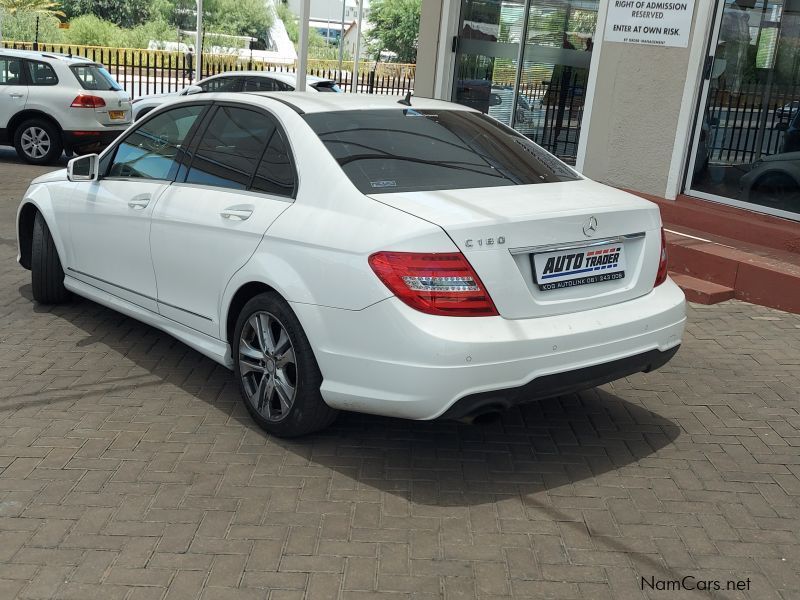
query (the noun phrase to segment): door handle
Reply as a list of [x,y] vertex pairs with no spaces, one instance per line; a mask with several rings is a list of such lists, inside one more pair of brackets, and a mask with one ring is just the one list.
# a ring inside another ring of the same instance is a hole
[[9,97],[17,99],[18,98],[22,98],[23,96],[23,94],[19,93],[11,93],[10,92]]
[[242,221],[247,219],[253,214],[253,209],[247,208],[236,208],[232,207],[223,210],[220,214],[222,218],[230,220],[235,220]]
[[135,197],[128,202],[128,206],[136,210],[141,210],[148,206],[150,199],[150,195],[144,195]]

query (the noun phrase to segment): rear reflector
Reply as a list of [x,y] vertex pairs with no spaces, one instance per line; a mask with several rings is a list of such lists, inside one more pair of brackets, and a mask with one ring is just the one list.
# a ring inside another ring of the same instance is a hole
[[372,269],[385,285],[403,302],[415,309],[428,314],[447,316],[497,316],[498,312],[479,278],[465,257],[460,252],[442,253],[377,252],[369,257],[369,263]]
[[76,108],[101,108],[107,106],[103,98],[98,96],[80,94],[75,98],[70,106]]
[[654,287],[664,283],[666,281],[668,269],[668,262],[665,233],[663,227],[661,229],[661,248],[658,269]]

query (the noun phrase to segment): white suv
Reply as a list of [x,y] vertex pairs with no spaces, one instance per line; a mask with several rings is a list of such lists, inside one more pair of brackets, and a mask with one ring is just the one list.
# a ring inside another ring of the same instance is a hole
[[13,145],[21,158],[33,164],[47,164],[59,158],[63,150],[79,153],[101,150],[117,137],[131,123],[131,104],[128,95],[103,66],[83,58],[49,53],[0,49],[0,145]]

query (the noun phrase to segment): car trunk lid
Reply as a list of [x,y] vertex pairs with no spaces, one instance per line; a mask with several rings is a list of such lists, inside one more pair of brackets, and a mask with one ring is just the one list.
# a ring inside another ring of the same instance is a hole
[[[455,190],[375,194],[371,198],[441,226],[468,259],[488,290],[500,314],[509,319],[531,318],[587,310],[621,302],[646,294],[653,288],[660,255],[660,216],[657,206],[640,198],[589,180],[569,182]],[[559,282],[592,277],[596,282],[577,285]]]

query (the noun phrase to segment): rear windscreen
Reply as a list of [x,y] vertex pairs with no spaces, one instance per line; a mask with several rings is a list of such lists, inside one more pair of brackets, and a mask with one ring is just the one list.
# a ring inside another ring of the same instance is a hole
[[312,85],[316,90],[320,92],[326,92],[341,93],[342,91],[336,83],[332,81],[322,81]]
[[88,90],[107,91],[118,91],[122,89],[121,87],[104,67],[96,64],[88,64],[86,65],[74,65],[70,67],[83,88]]
[[458,110],[422,110],[400,108],[396,109],[341,111],[307,114],[303,117],[319,137],[350,179],[361,192],[367,194],[473,188],[571,181],[580,178],[573,170],[522,135],[481,113]]

